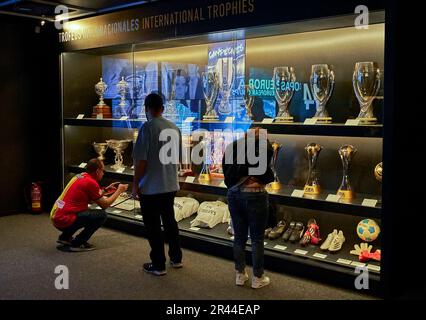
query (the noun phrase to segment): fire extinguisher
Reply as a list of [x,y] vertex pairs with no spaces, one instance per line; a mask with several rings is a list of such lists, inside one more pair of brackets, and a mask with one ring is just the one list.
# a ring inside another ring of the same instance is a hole
[[31,212],[36,213],[41,213],[42,211],[41,201],[42,199],[42,192],[41,185],[37,183],[33,182],[34,183],[31,183],[30,195],[31,203]]

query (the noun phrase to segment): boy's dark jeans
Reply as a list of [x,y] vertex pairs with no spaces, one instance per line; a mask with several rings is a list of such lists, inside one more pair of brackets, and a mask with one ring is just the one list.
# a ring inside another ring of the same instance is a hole
[[168,255],[173,262],[178,263],[182,261],[182,253],[179,242],[179,229],[174,214],[174,200],[176,192],[169,193],[152,195],[139,195],[140,199],[141,212],[143,217],[143,221],[147,232],[147,237],[151,248],[150,257],[155,269],[158,270],[165,270],[165,265],[166,259],[164,249],[164,241],[161,226],[161,221],[163,222],[164,232],[169,245]]
[[250,236],[252,248],[252,252],[253,274],[257,277],[262,277],[264,270],[264,234],[268,217],[269,198],[267,191],[259,192],[241,192],[239,187],[233,187],[228,190],[228,204],[232,220],[234,231],[234,243],[233,248],[235,265],[235,269],[239,272],[243,272],[245,265],[245,249],[248,236],[248,231],[250,228]]
[[103,210],[89,210],[77,213],[77,217],[72,225],[64,229],[60,229],[62,232],[59,239],[67,240],[72,237],[77,230],[84,228],[74,239],[72,242],[72,246],[79,246],[88,241],[91,237],[104,223],[107,218],[107,213]]

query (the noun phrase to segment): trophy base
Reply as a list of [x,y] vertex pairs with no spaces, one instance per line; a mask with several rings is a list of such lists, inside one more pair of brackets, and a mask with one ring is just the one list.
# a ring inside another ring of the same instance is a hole
[[321,191],[320,188],[320,186],[314,185],[313,186],[305,185],[304,190],[304,194],[311,195],[319,195]]
[[337,193],[338,197],[339,195],[342,200],[349,199],[347,200],[352,199],[355,197],[355,193],[351,190],[341,190],[339,189]]
[[211,179],[211,178],[210,174],[200,174],[198,180],[203,181],[210,181]]
[[377,123],[377,118],[357,118],[360,120],[360,124],[365,125],[373,125]]
[[204,115],[203,118],[203,120],[208,121],[219,121],[219,116],[215,115],[217,116],[208,116]]
[[188,169],[189,170],[182,170],[178,172],[178,174],[180,177],[193,176],[194,176],[194,174],[192,170]]
[[98,156],[97,159],[101,161],[104,161],[105,159],[106,158],[102,156]]
[[224,179],[224,174],[222,173],[212,173],[210,174],[211,178],[218,179]]
[[112,118],[111,108],[109,106],[105,105],[98,105],[94,107],[93,108],[92,118],[97,118],[98,114],[102,114],[102,118]]
[[332,117],[315,117],[312,119],[316,119],[316,122],[319,124],[328,124],[332,123]]
[[277,190],[281,189],[281,183],[277,181],[275,181],[270,183],[267,185],[267,189],[268,188],[272,190]]
[[126,168],[124,165],[113,164],[115,165],[111,165],[110,168],[114,170],[114,171],[123,170]]
[[294,122],[294,118],[292,117],[276,117],[274,121],[276,123],[292,123]]

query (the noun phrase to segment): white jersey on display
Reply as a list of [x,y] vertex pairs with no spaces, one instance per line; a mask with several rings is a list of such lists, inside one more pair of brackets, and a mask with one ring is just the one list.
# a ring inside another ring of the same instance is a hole
[[175,197],[174,202],[174,210],[175,218],[177,222],[181,221],[181,220],[189,217],[193,214],[196,213],[199,207],[199,203],[196,199],[185,197]]
[[230,215],[229,210],[227,204],[220,201],[207,201],[202,203],[201,203],[198,209],[198,214],[196,218],[191,221],[191,227],[198,227],[211,228],[215,227],[218,223],[229,223],[230,219]]

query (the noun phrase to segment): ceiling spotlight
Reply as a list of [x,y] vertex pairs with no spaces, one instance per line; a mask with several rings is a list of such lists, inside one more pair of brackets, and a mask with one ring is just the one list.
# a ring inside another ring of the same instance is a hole
[[44,26],[46,22],[44,21],[46,20],[41,20],[41,23],[40,21],[41,26]]

